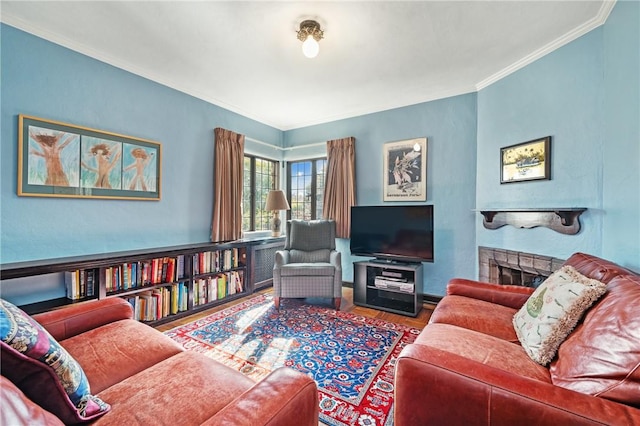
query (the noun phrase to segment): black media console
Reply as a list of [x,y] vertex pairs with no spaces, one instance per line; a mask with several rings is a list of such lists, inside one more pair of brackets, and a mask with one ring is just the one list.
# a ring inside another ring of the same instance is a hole
[[383,310],[409,316],[416,317],[422,308],[422,296],[421,291],[423,280],[423,274],[422,263],[406,263],[394,261],[375,260],[354,262],[354,304]]

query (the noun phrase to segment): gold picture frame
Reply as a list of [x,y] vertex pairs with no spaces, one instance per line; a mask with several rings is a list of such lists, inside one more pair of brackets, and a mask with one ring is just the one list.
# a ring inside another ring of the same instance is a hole
[[18,185],[17,192],[18,196],[123,199],[157,201],[161,196],[161,144],[157,142],[41,118],[21,114],[18,118]]

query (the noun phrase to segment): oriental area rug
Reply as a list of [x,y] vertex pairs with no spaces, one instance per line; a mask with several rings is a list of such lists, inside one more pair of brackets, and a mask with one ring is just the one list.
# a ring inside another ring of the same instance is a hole
[[320,421],[330,425],[347,425],[368,426],[393,424],[393,383],[396,360],[403,347],[413,342],[419,333],[418,329],[344,312],[294,299],[282,299],[279,312],[275,308],[271,295],[261,294],[246,301],[201,319],[165,332],[169,336],[188,350],[197,351],[237,370],[258,382],[276,368],[285,366],[298,370],[315,380],[319,389]]

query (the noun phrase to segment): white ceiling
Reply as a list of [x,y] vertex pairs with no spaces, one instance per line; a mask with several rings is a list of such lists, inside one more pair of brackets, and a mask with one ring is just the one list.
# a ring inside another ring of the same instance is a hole
[[[116,66],[282,130],[291,129],[476,91],[602,24],[613,7],[613,1],[337,1],[333,2],[233,1],[48,1],[42,2],[1,0],[0,15],[3,22]],[[310,18],[318,20],[325,32],[318,57],[311,59],[304,58],[296,34],[300,21]]]

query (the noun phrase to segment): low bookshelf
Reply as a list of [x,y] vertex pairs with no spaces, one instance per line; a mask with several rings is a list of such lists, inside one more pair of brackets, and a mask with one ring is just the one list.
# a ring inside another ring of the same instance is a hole
[[[68,304],[111,297],[120,297],[130,301],[137,319],[155,325],[170,321],[244,296],[253,292],[255,257],[262,257],[266,251],[274,251],[284,246],[284,237],[240,240],[224,243],[201,243],[60,258],[0,264],[0,277],[3,285],[14,285],[22,279],[31,279],[40,275],[55,274],[64,282],[66,297],[57,297],[19,306],[26,312],[32,314],[48,311]],[[259,278],[261,287],[269,284],[269,278],[262,271]]]
[[420,290],[423,280],[423,268],[421,263],[389,262],[382,260],[359,261],[354,263],[354,304],[373,308],[404,315],[416,317],[422,308],[422,295]]

